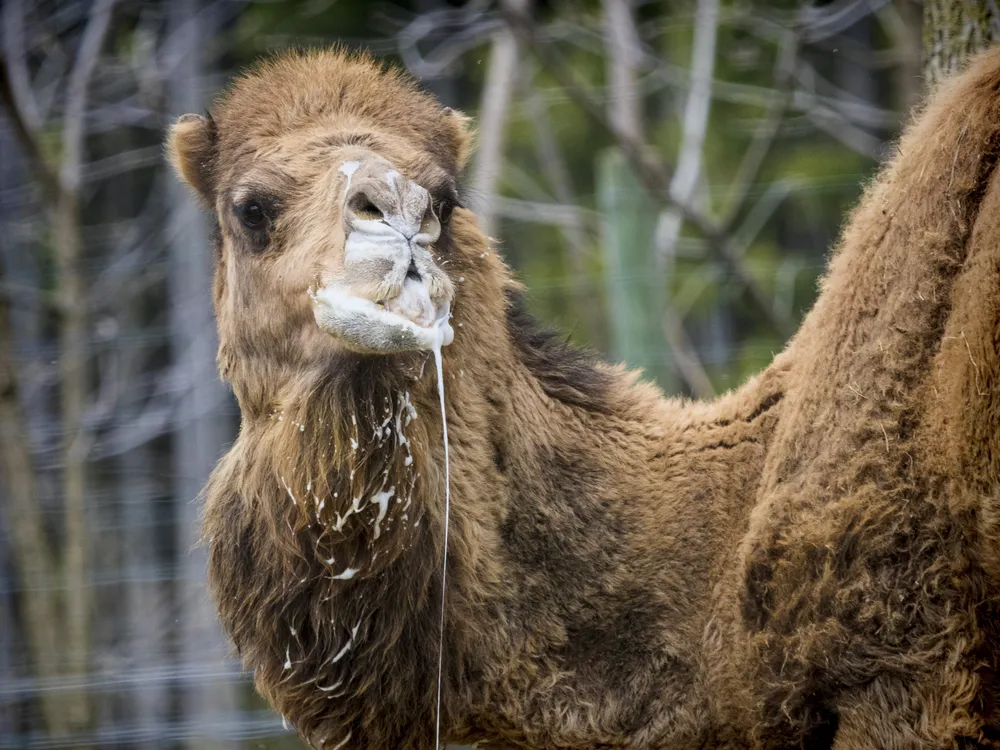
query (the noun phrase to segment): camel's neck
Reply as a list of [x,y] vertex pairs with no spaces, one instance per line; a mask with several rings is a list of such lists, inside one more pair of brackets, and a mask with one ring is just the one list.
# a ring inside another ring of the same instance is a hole
[[[704,578],[718,562],[707,521],[732,518],[697,488],[750,484],[759,450],[756,424],[769,408],[753,401],[693,417],[621,372],[597,365],[536,331],[511,297],[506,313],[490,331],[458,318],[455,344],[444,352],[444,381],[451,453],[451,541],[446,598],[446,725],[465,740],[499,730],[522,739],[532,732],[583,747],[644,725],[664,701],[682,704],[696,667],[681,645],[702,628],[691,602],[704,600]],[[288,388],[273,414],[249,423],[209,483],[205,532],[211,544],[212,583],[223,620],[261,689],[307,737],[339,741],[349,731],[366,746],[429,746],[434,718],[445,494],[441,415],[432,357],[420,354],[404,361],[359,360]],[[703,473],[692,487],[683,486],[688,452],[715,440],[730,449],[697,456]],[[586,727],[587,743],[571,732],[573,726]]]
[[736,540],[745,524],[782,397],[783,363],[718,403],[682,406],[619,370],[595,364],[538,331],[511,298],[505,325],[505,341],[470,357],[461,352],[446,370],[453,477],[452,534],[454,554],[449,572],[449,622],[454,688],[464,700],[459,739],[468,740],[501,731],[513,743],[574,747],[617,746],[627,737],[663,740],[698,731],[695,720],[704,710],[698,688],[701,666],[700,647],[714,586],[732,566]]
[[[720,563],[712,536],[734,515],[700,490],[708,483],[739,507],[742,494],[722,489],[750,482],[760,449],[756,425],[769,408],[751,399],[722,409],[682,411],[620,371],[597,365],[534,328],[496,268],[477,270],[475,255],[454,272],[468,284],[465,305],[456,305],[454,344],[444,351],[444,385],[451,451],[451,540],[446,597],[445,724],[459,740],[489,735],[585,747],[628,734],[648,723],[663,703],[684,705],[697,669],[687,645],[700,631],[706,578]],[[445,486],[442,424],[433,359],[425,354],[397,359],[357,359],[287,380],[271,396],[275,409],[246,420],[240,438],[218,467],[207,489],[205,532],[211,546],[211,580],[221,617],[264,693],[307,738],[335,747],[350,731],[353,745],[372,747],[430,747],[435,705]],[[698,455],[701,476],[688,487],[682,462],[707,443],[711,452]]]
[[[357,359],[280,384],[273,395],[274,411],[245,420],[239,440],[217,469],[207,490],[205,533],[211,545],[211,578],[223,622],[255,675],[258,686],[306,737],[338,741],[349,730],[367,746],[426,746],[434,718],[443,540],[445,483],[442,420],[433,358],[425,354],[397,360]],[[611,381],[580,358],[528,329],[519,314],[493,316],[494,328],[486,331],[458,308],[455,344],[444,352],[444,385],[452,453],[452,540],[447,598],[446,708],[453,724],[467,709],[470,672],[495,672],[511,645],[495,639],[505,630],[486,623],[525,614],[532,606],[520,600],[502,566],[522,534],[504,524],[524,522],[511,508],[523,499],[515,485],[536,461],[535,473],[582,464],[588,447],[580,443],[564,457],[560,437],[580,433],[590,415],[599,415]],[[552,490],[535,480],[519,489],[536,493],[543,509]],[[491,680],[484,674],[471,680],[478,691]],[[484,643],[478,623],[494,630]]]

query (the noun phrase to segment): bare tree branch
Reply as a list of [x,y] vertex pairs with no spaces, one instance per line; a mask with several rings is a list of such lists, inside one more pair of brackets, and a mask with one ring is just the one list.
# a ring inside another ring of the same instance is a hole
[[797,185],[793,179],[782,179],[768,185],[764,192],[740,224],[734,227],[730,235],[734,251],[742,255],[759,235],[766,222]]
[[[693,202],[697,181],[701,173],[701,163],[704,139],[706,134],[712,97],[712,82],[715,63],[715,52],[719,9],[718,0],[699,0],[696,13],[691,69],[691,82],[685,107],[678,165],[672,177],[670,188],[671,196],[685,203]],[[666,265],[673,254],[682,227],[683,217],[676,207],[670,205],[659,217],[656,235],[657,254],[660,265]]]
[[582,227],[585,209],[573,204],[561,204],[520,199],[503,196],[496,196],[494,200],[495,210],[497,214],[514,220],[556,226],[569,232],[571,227]]
[[123,151],[96,161],[91,161],[82,167],[81,181],[88,182],[103,179],[125,173],[132,172],[140,168],[154,166],[163,162],[163,148],[158,145]]
[[874,160],[879,160],[882,156],[883,140],[854,125],[842,117],[834,110],[825,108],[817,104],[817,106],[809,109],[806,117],[815,127],[854,151]]
[[[4,54],[0,56],[0,97],[33,171],[48,200],[54,202],[58,200],[60,189],[58,177],[50,167],[43,154],[34,129],[29,123],[30,116],[25,112],[25,106],[21,99],[15,92],[15,87],[12,81],[12,68],[18,65],[17,58],[12,57],[9,49],[5,49]],[[11,12],[9,6],[3,10],[5,15]]]
[[730,245],[718,224],[688,203],[680,201],[670,194],[671,173],[644,143],[630,137],[608,120],[599,104],[577,80],[553,46],[542,43],[529,17],[506,4],[501,7],[504,18],[535,56],[560,84],[571,98],[597,126],[611,137],[627,159],[640,183],[659,206],[673,205],[705,238],[709,248],[720,260],[730,266],[764,319],[783,337],[789,337],[793,331],[792,323],[777,312],[768,296]]
[[808,42],[813,43],[840,34],[888,2],[888,0],[840,0],[822,7],[804,7],[801,13],[801,27]]
[[[87,580],[90,564],[90,531],[88,527],[86,505],[86,454],[89,442],[84,422],[88,387],[87,360],[84,345],[87,336],[85,283],[79,265],[82,248],[79,219],[79,196],[88,87],[107,33],[115,0],[96,0],[81,39],[69,81],[62,130],[62,159],[59,171],[60,190],[53,217],[59,295],[66,307],[60,326],[60,404],[65,435],[63,450],[63,485],[65,509],[66,647],[69,669],[81,674],[86,671],[90,658],[92,592]],[[72,703],[70,720],[75,728],[87,728],[91,722],[91,708],[86,693],[80,693]]]
[[62,145],[63,150],[60,173],[60,179],[63,189],[69,191],[75,191],[79,184],[86,116],[87,90],[107,32],[116,0],[95,0],[94,4],[73,65],[66,95],[67,101],[63,116]]
[[[510,28],[503,26],[494,33],[490,53],[488,70],[481,100],[477,155],[472,179],[471,201],[477,213],[484,233],[488,236],[494,231],[493,222],[494,210],[492,205],[502,166],[504,141],[511,102],[511,96],[517,79],[520,62],[518,52],[518,40]],[[526,12],[529,0],[505,0],[518,13]]]
[[[24,64],[23,49],[18,56],[12,55],[8,31],[18,21],[7,14],[4,19],[6,53],[0,63],[0,94],[47,199],[53,230],[58,296],[61,303],[59,370],[60,374],[60,404],[64,438],[62,448],[62,483],[65,512],[63,569],[66,577],[66,604],[64,616],[55,621],[61,623],[63,633],[55,639],[55,655],[65,655],[65,667],[80,675],[86,670],[90,653],[90,623],[92,594],[87,580],[88,570],[89,530],[86,518],[86,474],[84,417],[87,394],[85,292],[79,265],[82,241],[80,235],[77,189],[80,177],[88,85],[109,27],[113,0],[97,0],[83,33],[69,83],[63,121],[60,165],[58,170],[48,162],[39,144],[39,122],[32,127],[30,109],[24,102],[31,99],[30,88],[24,91],[27,75],[16,71]],[[90,704],[85,691],[63,696],[57,716],[48,718],[50,726],[60,731],[87,729],[91,720]],[[7,9],[10,14],[20,8]]]
[[[484,38],[495,32],[503,23],[487,13],[490,0],[471,0],[459,8],[451,8],[419,13],[396,34],[398,51],[406,67],[421,79],[435,79],[442,76],[459,61],[462,55],[481,43]],[[434,39],[436,43],[426,54],[421,51],[420,43],[429,38]]]
[[774,77],[775,87],[779,95],[773,98],[754,134],[752,141],[744,155],[733,181],[730,193],[730,207],[721,224],[722,231],[728,236],[744,210],[751,189],[767,156],[772,148],[782,120],[793,95],[794,72],[799,44],[798,34],[793,31],[786,31],[782,36]]
[[24,26],[23,22],[24,10],[23,0],[9,0],[0,11],[4,57],[3,63],[7,66],[7,83],[10,88],[12,100],[17,103],[17,109],[27,130],[31,132],[37,131],[42,126],[42,118],[32,90],[30,78],[27,68],[25,51],[23,46],[24,36]]
[[630,0],[603,0],[608,79],[609,86],[608,117],[614,128],[636,142],[643,141],[641,98],[636,87],[636,66],[641,60],[639,39],[634,25]]
[[678,315],[669,305],[665,310],[662,319],[662,328],[664,336],[674,355],[674,361],[681,376],[692,392],[698,399],[712,400],[716,395],[715,390]]
[[[670,172],[650,151],[646,144],[620,129],[617,124],[609,121],[602,106],[576,79],[570,68],[552,46],[542,43],[529,17],[504,3],[503,16],[542,64],[559,83],[569,96],[597,126],[615,141],[632,166],[639,180],[659,203],[669,201]],[[678,204],[679,208],[692,223],[707,236],[714,236],[715,228],[710,219],[691,207]]]
[[[855,126],[882,128],[893,128],[900,124],[900,116],[898,112],[855,97],[821,76],[800,59],[795,70],[809,71],[810,79],[804,83],[807,91],[796,91],[790,106],[806,115],[818,104]],[[643,95],[648,95],[666,85],[685,91],[691,86],[690,68],[674,64],[649,50],[643,45],[635,51],[640,54],[640,68],[646,72],[636,83]],[[713,99],[767,108],[781,93],[769,87],[714,78],[711,87]],[[601,38],[590,29],[561,21],[536,30],[538,41],[549,46],[562,39],[591,54],[604,55]],[[762,40],[780,42],[783,36],[791,31],[798,34],[796,24],[792,21],[782,26],[758,17],[740,18],[746,29]],[[726,15],[734,14],[731,9]]]

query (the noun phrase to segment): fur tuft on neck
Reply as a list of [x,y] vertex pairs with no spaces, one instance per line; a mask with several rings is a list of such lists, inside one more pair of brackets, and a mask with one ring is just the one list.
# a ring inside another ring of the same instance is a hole
[[[211,581],[221,617],[259,688],[303,735],[319,744],[329,727],[363,736],[382,736],[385,730],[372,708],[399,702],[387,715],[413,714],[415,724],[394,740],[405,745],[410,733],[427,733],[421,722],[432,718],[431,706],[415,710],[433,693],[426,681],[436,672],[436,630],[439,621],[440,505],[425,498],[443,492],[443,470],[437,466],[438,431],[432,377],[419,377],[424,355],[394,366],[373,358],[357,358],[285,386],[285,395],[266,418],[245,423],[236,444],[218,466],[208,485],[204,535],[210,547]],[[358,700],[371,690],[389,690],[377,700]],[[401,649],[410,655],[405,664],[394,657]],[[344,737],[329,736],[330,747]]]

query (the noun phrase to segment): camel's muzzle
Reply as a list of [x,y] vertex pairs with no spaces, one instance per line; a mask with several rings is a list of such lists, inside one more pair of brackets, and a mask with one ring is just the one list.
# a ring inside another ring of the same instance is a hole
[[342,222],[345,236],[343,277],[312,294],[317,324],[352,349],[372,353],[385,353],[432,348],[450,343],[453,333],[447,321],[453,292],[450,281],[434,261],[430,250],[441,235],[441,225],[434,213],[428,191],[405,177],[384,159],[375,156],[363,162],[345,162],[339,169],[347,177],[342,207]]

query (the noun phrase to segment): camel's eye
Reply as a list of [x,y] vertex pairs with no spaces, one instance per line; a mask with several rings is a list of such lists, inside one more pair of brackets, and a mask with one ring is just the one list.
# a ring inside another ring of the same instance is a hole
[[239,206],[238,211],[240,217],[245,226],[252,229],[260,229],[264,227],[266,222],[267,217],[260,203],[255,201],[251,201]]
[[450,198],[445,198],[438,203],[437,210],[438,218],[441,224],[444,225],[448,223],[456,206],[456,202]]

